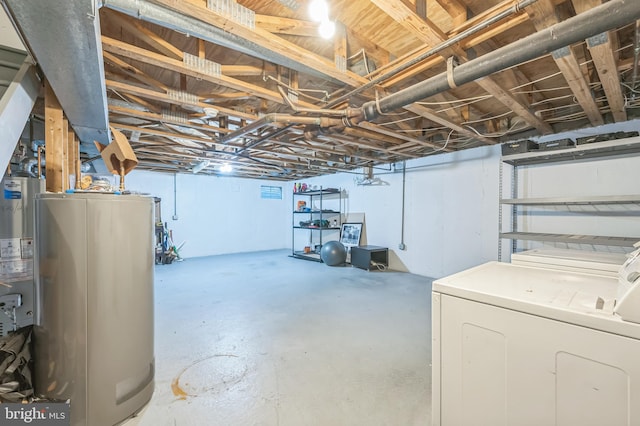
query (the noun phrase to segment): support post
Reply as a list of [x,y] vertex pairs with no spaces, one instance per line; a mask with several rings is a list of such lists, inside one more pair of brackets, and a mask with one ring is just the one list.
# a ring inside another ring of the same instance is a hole
[[63,192],[63,177],[64,172],[63,151],[63,147],[66,143],[63,140],[63,110],[48,81],[45,81],[45,117],[46,125],[45,144],[46,148],[45,152],[46,170],[46,190],[49,192]]

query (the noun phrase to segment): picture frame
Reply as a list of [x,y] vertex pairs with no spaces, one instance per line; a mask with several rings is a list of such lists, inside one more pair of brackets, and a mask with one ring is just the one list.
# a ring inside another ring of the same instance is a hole
[[355,246],[359,246],[361,237],[363,223],[343,223],[341,227],[340,241],[344,246],[349,248]]

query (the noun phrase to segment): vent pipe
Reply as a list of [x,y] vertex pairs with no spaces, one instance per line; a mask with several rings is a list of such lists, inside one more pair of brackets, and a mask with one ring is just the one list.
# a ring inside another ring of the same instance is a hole
[[370,121],[385,113],[392,111],[433,95],[440,93],[536,58],[609,30],[627,25],[640,18],[640,0],[612,0],[594,8],[479,57],[457,66],[452,66],[449,71],[435,76],[381,99],[365,103],[362,107],[364,120]]

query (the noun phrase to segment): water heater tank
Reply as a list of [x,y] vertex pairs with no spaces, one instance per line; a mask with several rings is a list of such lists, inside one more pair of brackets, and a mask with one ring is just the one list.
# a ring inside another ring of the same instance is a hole
[[92,193],[58,194],[42,193],[36,199],[36,303],[34,333],[34,354],[35,364],[34,385],[36,395],[51,400],[70,400],[72,426],[109,426],[119,423],[142,409],[152,396],[154,384],[153,291],[154,248],[153,241],[153,199],[149,197]]
[[44,181],[36,178],[5,176],[0,182],[0,284],[0,330],[0,336],[4,336],[10,331],[33,323],[34,249],[34,207],[35,195],[44,191]]

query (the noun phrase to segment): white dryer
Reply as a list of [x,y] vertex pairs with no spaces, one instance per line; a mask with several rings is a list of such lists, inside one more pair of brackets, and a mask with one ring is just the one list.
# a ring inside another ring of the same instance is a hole
[[[615,312],[619,286],[618,278],[495,262],[490,262],[435,281],[433,287],[433,424],[463,426],[532,426],[549,425],[572,426],[624,426],[640,424],[640,325]],[[625,312],[640,312],[640,301],[626,296],[628,303]],[[625,291],[639,293],[636,285],[630,284]]]
[[588,273],[608,276],[616,278],[620,268],[627,259],[627,255],[623,253],[612,253],[570,249],[548,248],[539,248],[511,254],[511,263],[519,265],[530,266]]

